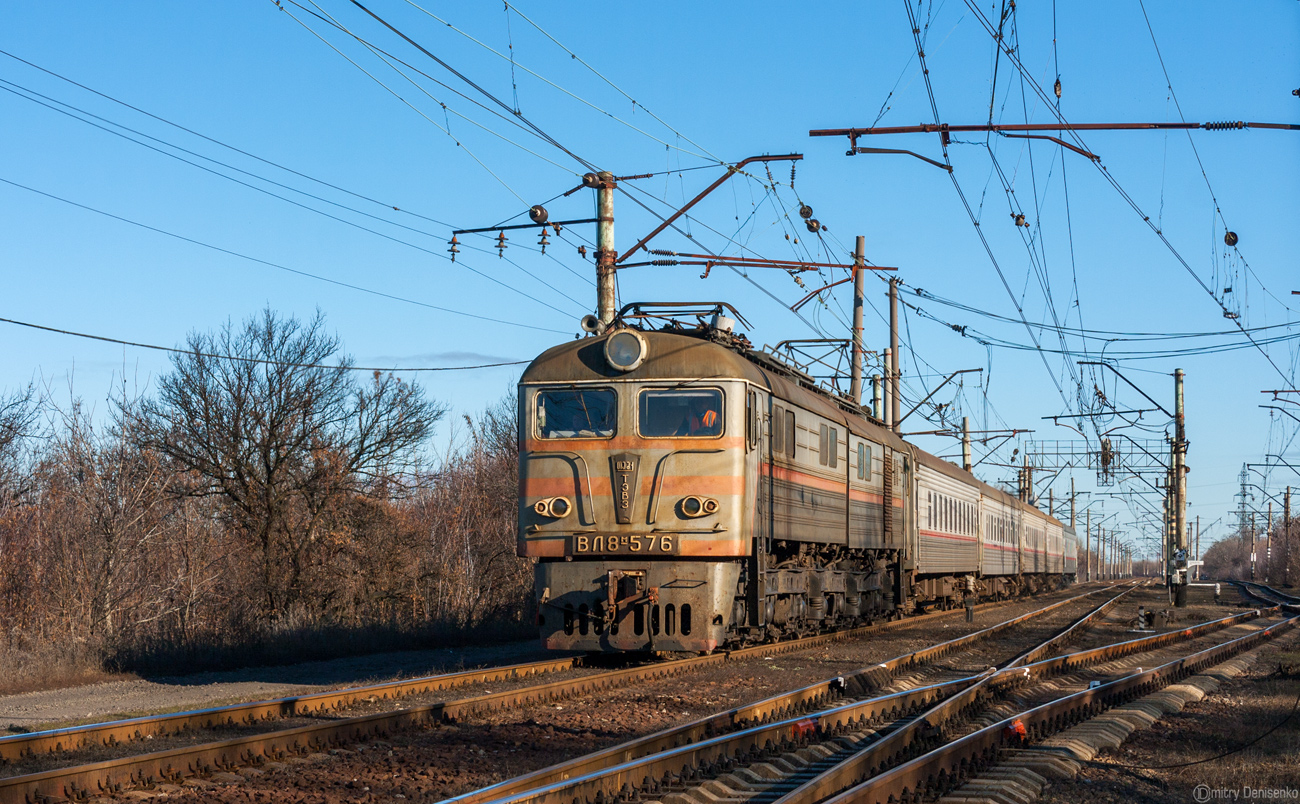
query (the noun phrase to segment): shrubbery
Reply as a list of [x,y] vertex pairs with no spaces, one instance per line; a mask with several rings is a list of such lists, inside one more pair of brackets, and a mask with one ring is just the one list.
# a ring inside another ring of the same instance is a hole
[[14,687],[53,675],[93,674],[101,668],[160,672],[459,642],[488,627],[496,636],[531,633],[531,565],[514,555],[517,434],[512,398],[465,422],[441,454],[429,448],[435,425],[445,424],[446,408],[427,399],[421,388],[384,373],[358,377],[320,317],[305,323],[266,312],[242,325],[192,337],[153,397],[113,399],[109,414],[92,418],[79,401],[60,404],[32,389],[0,399],[0,677]]

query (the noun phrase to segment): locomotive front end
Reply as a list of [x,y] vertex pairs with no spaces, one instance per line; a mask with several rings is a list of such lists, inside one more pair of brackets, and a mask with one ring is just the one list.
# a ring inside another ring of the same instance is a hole
[[750,392],[741,357],[720,345],[685,335],[624,329],[558,347],[541,355],[520,380],[519,555],[537,558],[535,585],[540,636],[546,648],[595,651],[710,651],[722,644],[733,621],[750,543],[753,512],[745,507],[757,468],[748,448]]

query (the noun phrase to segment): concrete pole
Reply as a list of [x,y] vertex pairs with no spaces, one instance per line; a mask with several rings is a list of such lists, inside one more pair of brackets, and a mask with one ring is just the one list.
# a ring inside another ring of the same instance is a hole
[[901,357],[899,339],[898,310],[898,281],[896,277],[891,277],[889,281],[890,323],[890,345],[892,356],[891,371],[892,375],[891,392],[888,404],[891,411],[891,421],[896,431],[901,417]]
[[1284,587],[1289,586],[1290,544],[1291,524],[1291,487],[1287,486],[1284,493],[1282,521],[1282,577],[1281,582]]
[[1076,525],[1076,509],[1075,500],[1076,496],[1075,485],[1075,480],[1072,475],[1071,480],[1070,505],[1070,517],[1069,522],[1071,529],[1074,529]]
[[597,250],[595,255],[597,271],[597,316],[604,328],[608,328],[614,320],[616,312],[616,289],[615,278],[617,254],[615,247],[613,200],[616,185],[612,173],[602,172],[598,174],[588,174],[584,178],[584,183],[597,189]]
[[1091,514],[1090,509],[1085,512],[1085,581],[1092,581],[1091,535],[1091,527],[1090,522]]
[[[1196,530],[1195,531],[1195,557],[1198,562],[1201,560],[1201,553],[1199,544],[1200,536],[1200,518],[1198,514],[1195,521]],[[1201,567],[1199,562],[1195,569],[1194,577],[1199,581],[1201,576],[1200,573]]]
[[884,353],[884,386],[883,391],[884,413],[881,419],[887,428],[892,429],[894,420],[892,403],[893,395],[893,376],[892,349],[886,349]]
[[1113,531],[1105,530],[1106,538],[1106,576],[1108,580],[1113,579],[1114,575],[1113,571],[1114,553],[1114,536]]
[[1251,542],[1250,555],[1251,581],[1256,581],[1257,532],[1255,522],[1255,517],[1253,512],[1251,516],[1250,533],[1250,538]]
[[854,257],[854,291],[852,337],[851,380],[850,395],[855,405],[862,406],[863,345],[863,312],[865,285],[865,236],[857,236]]
[[1273,504],[1271,500],[1268,503],[1268,508],[1265,529],[1266,560],[1265,577],[1265,583],[1271,585],[1273,577],[1272,560],[1273,533],[1272,518],[1272,508]]
[[880,421],[884,421],[883,398],[883,381],[881,375],[875,374],[871,378],[873,396],[872,403],[872,413],[873,417]]
[[973,466],[972,461],[972,454],[969,417],[964,415],[962,425],[962,453],[963,469],[968,472],[972,471]]
[[1176,542],[1173,549],[1174,567],[1174,607],[1185,607],[1187,602],[1187,545],[1186,457],[1187,445],[1185,427],[1184,404],[1184,373],[1182,369],[1176,369],[1174,374],[1175,380],[1175,449],[1176,454],[1174,484],[1176,490],[1174,515]]

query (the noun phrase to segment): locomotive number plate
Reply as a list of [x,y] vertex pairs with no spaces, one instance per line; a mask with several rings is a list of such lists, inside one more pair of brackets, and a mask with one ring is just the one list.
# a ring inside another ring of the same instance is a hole
[[679,540],[675,534],[604,534],[602,535],[576,535],[569,538],[569,555],[676,555],[679,545]]

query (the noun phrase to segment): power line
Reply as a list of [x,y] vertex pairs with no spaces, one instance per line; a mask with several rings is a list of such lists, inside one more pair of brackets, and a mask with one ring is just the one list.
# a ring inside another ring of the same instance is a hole
[[[446,255],[384,233],[249,183],[127,135],[25,95],[10,88],[14,87],[109,124],[202,159],[274,185],[373,219],[430,237],[436,237],[431,233],[393,222],[297,189],[219,161],[143,133],[5,80],[0,79],[0,89],[86,124],[213,175],[313,213],[402,245],[445,259]],[[465,264],[465,269],[564,315],[563,311]],[[522,271],[576,304],[577,301],[545,281],[516,265]]]
[[2,183],[106,217],[214,251],[280,270],[369,294],[446,313],[495,323],[540,331],[568,334],[561,330],[539,327],[470,313],[434,305],[333,279],[268,261],[171,232],[80,203],[0,177]]
[[[517,120],[472,98],[353,32],[318,6],[313,0],[307,0],[316,10],[308,8],[295,0],[284,0],[314,18],[355,40],[428,98],[438,104],[446,116],[453,115],[491,135],[565,172],[577,176],[576,172],[505,136],[447,105],[395,66],[397,64],[444,88],[482,110],[532,136],[538,135]],[[451,132],[449,118],[446,127],[441,126],[411,104],[296,17],[289,12],[291,18],[393,95],[455,141],[459,147],[465,148]],[[473,159],[509,191],[519,197],[516,192],[471,152]]]
[[[1071,405],[1050,365],[1033,329],[1029,325],[1024,312],[1009,284],[987,240],[953,171],[946,144],[941,140],[943,155],[949,177],[1003,286],[1040,355],[1049,376],[1067,408],[1071,410]],[[909,0],[903,0],[910,24],[935,124],[938,125],[940,119],[925,57],[919,29],[912,11]]]
[[[431,237],[439,237],[424,230],[391,221],[387,219],[305,191],[207,156],[108,119],[5,79],[0,79],[0,89],[48,109],[196,168],[315,213],[327,214],[298,202],[273,193],[196,163],[107,127],[112,126],[249,177],[264,181],[274,186],[408,231]],[[78,116],[72,111],[107,124],[101,125]],[[352,225],[356,225],[342,219],[334,219]]]
[[[1225,315],[1230,312],[1176,248],[1129,194],[1098,160],[1094,164],[1105,179],[1128,205],[1137,213],[1199,286],[1210,296]],[[997,44],[1039,97],[1047,103],[1047,94],[1028,71],[1010,46],[999,40]],[[1079,133],[1079,126],[1071,126],[1058,109],[1053,109],[1049,101],[1047,106],[1082,151],[1091,153]],[[975,15],[988,34],[997,41],[996,32],[991,23],[972,0],[963,0],[965,4]],[[1255,344],[1257,349],[1291,389],[1295,388],[1294,381],[1281,370],[1262,346]],[[1243,325],[1236,319],[1230,319],[1250,338]],[[1175,128],[1181,124],[1164,124],[1164,127]],[[936,116],[935,126],[940,125]],[[1182,124],[1183,128],[1193,124]],[[908,6],[909,18],[912,12]]]
[[544,140],[563,152],[591,171],[598,171],[597,167],[568,149],[521,113],[513,109],[507,104],[460,72],[410,37],[380,17],[357,0],[349,0],[357,7],[412,46],[447,70],[474,89],[511,114],[535,132]]
[[[513,58],[513,46],[510,55],[503,54],[460,28],[413,2],[407,0],[409,5],[445,26],[456,33],[496,56],[511,63],[513,84],[513,69],[517,67],[564,94],[636,132],[667,148],[674,148],[695,157],[713,159],[716,164],[725,164],[716,157],[687,151],[671,144],[649,133],[592,102],[582,97],[518,62]],[[554,42],[553,38],[510,4],[506,2],[507,18],[510,11],[514,11]],[[560,45],[573,59],[592,69],[572,52]],[[647,110],[645,111],[675,134],[681,135]],[[516,108],[512,109],[512,114],[519,115],[520,111],[517,106],[517,86],[515,90]],[[627,95],[598,73],[596,74],[621,93]],[[640,106],[636,101],[632,100],[634,106]]]
[[0,50],[0,54],[22,63],[32,68],[133,111],[254,160],[356,198],[411,216],[452,229],[457,228],[453,225],[406,209],[345,188],[294,169],[239,148],[136,106],[22,58],[7,51]]
[[225,354],[209,353],[130,341],[103,336],[67,330],[0,317],[0,322],[48,332],[104,342],[170,353],[283,367],[340,369],[352,371],[379,372],[409,372],[474,370],[526,364],[532,361],[513,361],[467,366],[418,367],[361,367],[357,366],[283,362]]
[[[726,163],[690,138],[671,126],[651,111],[597,70],[535,22],[512,5],[506,0],[507,6],[570,56],[574,60],[585,67],[619,93],[629,100],[634,106],[639,108],[674,134],[702,151],[710,158],[719,164]],[[680,152],[685,152],[679,147],[663,143],[667,148],[674,148]]]

